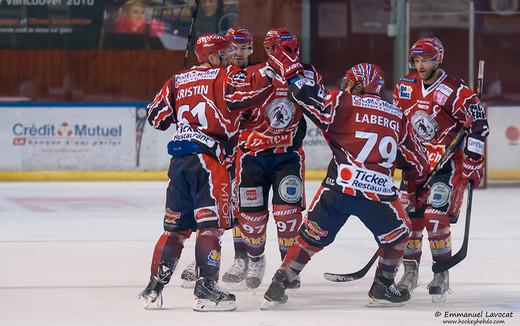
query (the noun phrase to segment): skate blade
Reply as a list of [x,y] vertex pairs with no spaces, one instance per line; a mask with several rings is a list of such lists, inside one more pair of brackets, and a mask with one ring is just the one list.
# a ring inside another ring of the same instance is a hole
[[409,301],[403,302],[395,303],[385,300],[377,299],[373,298],[369,298],[369,299],[365,306],[368,307],[372,308],[385,307],[400,307],[405,305]]
[[195,287],[196,281],[183,280],[183,282],[181,284],[181,288],[189,289],[193,289]]
[[236,301],[225,301],[215,302],[205,299],[196,298],[194,302],[193,309],[194,311],[203,312],[219,312],[232,311],[236,310]]
[[430,295],[433,303],[441,303],[446,301],[447,299],[447,295],[446,293],[444,294],[432,294]]
[[264,299],[260,307],[260,310],[275,310],[282,307],[285,303],[286,302],[276,301],[270,301],[266,299]]
[[[161,309],[163,305],[163,299],[161,294],[155,301],[151,298],[146,298],[142,296],[139,296],[139,300],[143,299],[144,300],[144,304],[143,305],[145,310],[148,310]],[[157,304],[156,305],[156,307],[153,307],[153,303]]]

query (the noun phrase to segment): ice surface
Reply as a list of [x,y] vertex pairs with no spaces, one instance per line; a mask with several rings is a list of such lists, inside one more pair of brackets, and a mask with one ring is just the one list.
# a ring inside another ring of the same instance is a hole
[[[280,262],[274,226],[270,221],[268,234],[266,279],[257,291],[236,290],[238,311],[225,313],[197,313],[192,311],[193,290],[180,288],[180,271],[194,258],[194,238],[187,241],[178,269],[164,293],[164,310],[144,311],[136,296],[147,284],[151,254],[156,240],[162,232],[162,218],[166,184],[161,182],[95,183],[0,183],[0,325],[196,325],[257,326],[280,325],[443,325],[444,312],[513,312],[513,318],[502,318],[506,325],[520,325],[520,266],[519,261],[520,233],[519,188],[478,190],[475,194],[468,258],[452,270],[450,277],[453,294],[442,304],[432,304],[424,286],[432,279],[430,252],[424,240],[419,289],[415,290],[412,300],[406,307],[378,309],[364,307],[374,270],[362,279],[349,283],[331,283],[322,278],[322,272],[348,273],[360,269],[375,251],[376,244],[368,230],[354,217],[349,220],[332,245],[314,257],[302,274],[302,289],[289,291],[289,302],[279,311],[260,311],[259,307],[270,279]],[[222,270],[227,269],[233,261],[232,234],[226,233],[223,239]],[[458,251],[462,240],[464,218],[452,227],[454,251]],[[307,182],[307,197],[310,202],[319,182]],[[438,311],[443,316],[434,317]]]

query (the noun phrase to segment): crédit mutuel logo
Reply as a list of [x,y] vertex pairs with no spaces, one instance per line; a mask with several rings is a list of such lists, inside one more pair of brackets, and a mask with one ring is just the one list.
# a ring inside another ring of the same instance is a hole
[[67,145],[73,142],[81,141],[82,145],[86,145],[85,141],[92,140],[92,145],[103,145],[99,140],[107,141],[108,139],[120,141],[122,134],[122,125],[106,126],[95,124],[91,125],[87,124],[71,124],[67,122],[63,122],[59,124],[47,123],[24,123],[18,122],[13,124],[12,128],[13,140],[13,145]]

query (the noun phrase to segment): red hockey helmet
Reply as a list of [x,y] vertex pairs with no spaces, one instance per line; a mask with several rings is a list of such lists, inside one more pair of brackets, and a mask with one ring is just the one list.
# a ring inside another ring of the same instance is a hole
[[410,69],[414,69],[414,63],[413,58],[417,56],[425,57],[437,62],[438,64],[442,63],[443,58],[444,54],[444,48],[442,42],[436,37],[428,37],[426,38],[422,38],[416,41],[412,46],[410,50],[409,57],[409,65]]
[[232,27],[227,30],[227,32],[225,36],[226,40],[232,43],[239,44],[246,44],[253,43],[253,39],[252,35],[248,29],[241,27]]
[[381,68],[375,64],[365,63],[360,63],[350,68],[345,74],[345,79],[352,82],[354,87],[357,85],[362,85],[364,93],[379,94],[384,84],[384,74]]
[[287,28],[275,28],[268,31],[263,41],[264,47],[267,53],[270,53],[273,49],[274,46],[283,46],[285,51],[289,54],[293,54],[296,58],[299,54],[299,44],[296,36],[290,32]]
[[222,54],[223,50],[227,48],[230,44],[224,37],[213,33],[208,33],[210,34],[205,34],[199,37],[196,42],[195,47],[195,53],[199,62],[200,63],[207,62],[210,54],[214,53],[218,53],[222,58],[223,52]]

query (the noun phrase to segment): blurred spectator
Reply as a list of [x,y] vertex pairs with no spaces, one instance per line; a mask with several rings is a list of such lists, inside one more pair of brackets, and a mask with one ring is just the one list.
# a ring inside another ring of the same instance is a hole
[[124,6],[124,12],[122,16],[117,18],[114,23],[114,32],[117,33],[142,34],[147,34],[150,36],[155,37],[164,30],[164,23],[160,20],[152,18],[148,24],[145,16],[146,6],[142,0],[128,0]]
[[219,0],[201,0],[200,5],[200,11],[197,18],[196,23],[196,34],[199,36],[206,33],[218,33],[218,24],[221,14],[221,5]]
[[21,82],[19,86],[19,91],[18,96],[22,98],[26,98],[32,101],[36,101],[40,97],[40,93],[38,84],[33,80],[26,80],[22,82]]
[[502,82],[500,78],[500,74],[498,70],[496,70],[494,74],[494,78],[492,81],[488,86],[486,93],[486,98],[491,99],[503,98],[503,93]]

